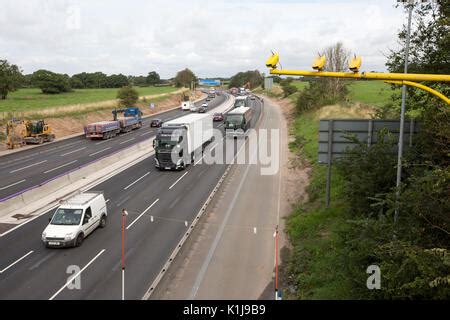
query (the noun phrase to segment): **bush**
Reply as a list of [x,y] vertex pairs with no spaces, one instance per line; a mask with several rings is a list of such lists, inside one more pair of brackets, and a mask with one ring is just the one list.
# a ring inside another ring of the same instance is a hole
[[289,78],[281,80],[280,85],[283,91],[283,97],[285,98],[297,92],[297,87],[296,87],[293,85],[292,84],[293,79],[292,78]]
[[137,91],[133,88],[128,86],[125,86],[118,90],[117,97],[119,100],[119,106],[122,107],[130,107],[134,105],[137,101],[139,97],[139,95]]

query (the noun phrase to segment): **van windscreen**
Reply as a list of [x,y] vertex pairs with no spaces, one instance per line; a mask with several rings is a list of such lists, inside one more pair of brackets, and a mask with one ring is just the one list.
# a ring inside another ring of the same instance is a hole
[[79,209],[65,209],[59,208],[55,213],[51,222],[52,225],[79,225],[81,221],[83,210]]

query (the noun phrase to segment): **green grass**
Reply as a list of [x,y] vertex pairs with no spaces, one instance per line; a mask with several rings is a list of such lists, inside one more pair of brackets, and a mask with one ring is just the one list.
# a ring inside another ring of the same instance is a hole
[[[13,112],[35,110],[43,109],[51,107],[56,107],[70,105],[89,103],[93,103],[108,100],[116,99],[116,96],[118,89],[114,88],[98,89],[77,89],[72,92],[50,95],[41,93],[41,90],[36,88],[28,88],[16,91],[9,94],[6,100],[0,100],[0,112]],[[171,87],[135,87],[140,96],[167,93],[177,90],[177,88]]]
[[[392,90],[390,85],[381,81],[350,81],[348,87],[349,93],[348,97],[351,102],[357,102],[362,103],[367,105],[378,106],[382,106],[387,103],[391,101],[391,97],[395,92],[399,92],[399,88]],[[299,91],[308,88],[308,82],[304,81],[293,81],[292,84],[297,87]],[[288,97],[294,102],[295,102],[299,94],[298,92]]]
[[295,293],[287,293],[287,299],[351,299],[351,286],[349,280],[345,278],[342,266],[345,261],[341,255],[342,246],[337,233],[346,226],[345,217],[346,203],[340,198],[343,182],[334,170],[332,177],[331,207],[326,209],[325,200],[326,166],[317,164],[318,138],[318,120],[314,111],[297,117],[290,131],[296,139],[290,145],[290,149],[301,157],[308,160],[312,165],[311,181],[308,189],[309,201],[297,207],[288,218],[286,228],[293,248],[284,267],[285,276],[296,288]]
[[349,92],[349,97],[352,101],[356,102],[360,102],[365,104],[377,106],[381,106],[391,101],[391,97],[393,93],[397,92],[401,89],[396,88],[395,90],[392,90],[390,85],[381,81],[354,81],[348,86]]

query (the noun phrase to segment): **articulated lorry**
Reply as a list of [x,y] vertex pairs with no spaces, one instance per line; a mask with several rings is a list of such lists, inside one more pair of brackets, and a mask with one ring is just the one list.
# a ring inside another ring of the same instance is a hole
[[211,114],[191,114],[170,121],[164,122],[158,132],[153,142],[153,146],[155,151],[155,167],[161,170],[182,170],[188,165],[194,162],[197,156],[201,157],[201,153],[206,145],[212,141],[213,137],[213,119]]
[[[112,112],[114,116],[114,120],[101,121],[99,122],[89,124],[84,128],[85,132],[85,136],[92,139],[99,138],[105,140],[114,137],[122,132],[122,133],[129,132],[134,129],[142,127],[142,113],[139,108],[132,107],[124,109],[114,110]],[[121,112],[123,115],[121,118],[116,115]]]

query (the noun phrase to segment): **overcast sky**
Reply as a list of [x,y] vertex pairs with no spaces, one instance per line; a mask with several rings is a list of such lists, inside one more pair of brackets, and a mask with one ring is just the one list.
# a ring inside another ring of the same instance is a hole
[[320,1],[308,0],[206,0],[202,1],[142,0],[0,0],[0,57],[20,66],[26,74],[39,69],[46,69],[71,75],[75,73],[100,71],[110,74],[143,75],[154,69],[164,78],[170,78],[179,70],[188,67],[199,77],[231,76],[237,72],[257,69],[265,73],[264,63],[272,49],[280,53],[280,62],[284,68],[311,69],[312,60],[319,50],[340,40],[347,48],[363,57],[362,70],[385,71],[385,56],[391,48],[397,48],[397,32],[406,20],[406,16],[402,8],[395,8],[396,0],[324,0]]

